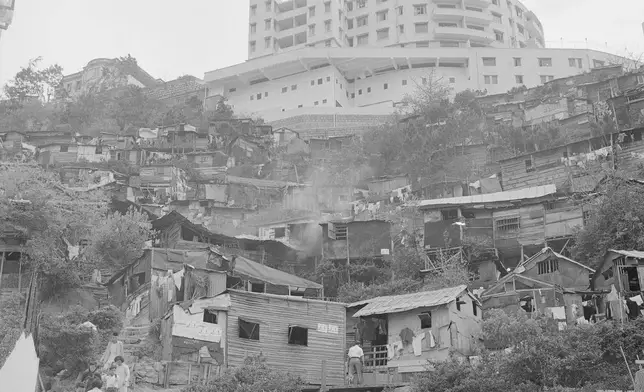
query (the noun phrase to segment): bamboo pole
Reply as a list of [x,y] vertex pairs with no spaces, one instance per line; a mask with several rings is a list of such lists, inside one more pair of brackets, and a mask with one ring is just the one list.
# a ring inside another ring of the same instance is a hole
[[5,253],[3,250],[0,260],[0,289],[2,286],[2,281],[3,271],[5,259]]

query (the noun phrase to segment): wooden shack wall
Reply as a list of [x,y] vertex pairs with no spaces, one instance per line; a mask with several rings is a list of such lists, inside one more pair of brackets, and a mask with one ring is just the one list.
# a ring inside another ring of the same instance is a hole
[[581,206],[571,205],[545,211],[545,237],[550,238],[565,237],[572,236],[574,232],[574,228],[578,226],[583,226],[583,211]]
[[532,245],[545,244],[545,235],[544,231],[545,223],[545,210],[543,204],[534,204],[536,205],[524,206],[519,209],[520,215],[520,232],[518,240],[521,245]]
[[[391,226],[390,222],[376,221],[368,222],[354,222],[347,224],[347,235],[348,240],[335,240],[328,237],[328,225],[322,225],[323,246],[324,257],[328,259],[346,259],[348,254],[350,258],[357,258],[380,257],[382,249],[387,249],[391,255],[392,248],[391,235]],[[347,242],[349,247],[347,252]]]
[[[558,259],[558,270],[552,273],[543,274],[539,274],[537,262],[532,262],[531,265],[526,266],[526,271],[521,275],[558,285],[565,288],[580,288],[587,289],[590,285],[589,274],[589,270],[563,259]],[[542,259],[546,260],[547,258]]]
[[617,167],[619,171],[623,173],[625,177],[632,178],[640,178],[639,171],[640,173],[639,165],[644,163],[644,140],[621,144],[621,151],[618,151],[617,156]]
[[[544,185],[555,184],[559,190],[569,181],[569,174],[567,168],[562,161],[564,151],[567,151],[565,146],[518,157],[500,162],[503,182],[502,185],[504,191]],[[533,171],[527,172],[525,161],[532,159]]]
[[[321,384],[321,361],[326,359],[327,385],[343,385],[345,370],[346,311],[344,305],[330,302],[293,300],[253,294],[230,292],[231,303],[227,327],[227,366],[237,367],[242,365],[246,356],[262,354],[271,368],[294,372],[310,383]],[[258,322],[260,326],[258,341],[239,338],[239,318],[247,321]],[[288,344],[288,326],[300,326],[308,329],[308,346],[292,345]],[[337,326],[337,334],[318,332],[318,324],[323,324]]]

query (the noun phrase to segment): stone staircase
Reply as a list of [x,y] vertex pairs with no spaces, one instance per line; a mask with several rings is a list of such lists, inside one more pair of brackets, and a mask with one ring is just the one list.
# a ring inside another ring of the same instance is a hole
[[124,346],[125,361],[130,364],[137,361],[136,354],[139,350],[139,349],[145,345],[145,341],[149,332],[149,323],[148,325],[136,326],[130,326],[124,327],[120,334],[119,339],[123,342]]

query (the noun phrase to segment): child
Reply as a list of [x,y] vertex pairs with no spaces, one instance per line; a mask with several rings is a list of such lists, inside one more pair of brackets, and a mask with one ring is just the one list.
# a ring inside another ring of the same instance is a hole
[[78,388],[77,388],[80,392],[84,392],[88,391],[92,389],[93,380],[97,378],[100,379],[100,374],[98,371],[96,363],[93,361],[89,363],[89,364],[87,369],[82,373],[80,373],[77,379],[77,384]]
[[103,381],[105,385],[107,392],[118,392],[119,384],[119,378],[116,372],[117,364],[112,364],[105,375],[103,377]]
[[117,356],[114,360],[116,367],[116,374],[119,379],[119,388],[118,392],[127,392],[130,379],[130,372],[129,367],[125,364],[122,356]]

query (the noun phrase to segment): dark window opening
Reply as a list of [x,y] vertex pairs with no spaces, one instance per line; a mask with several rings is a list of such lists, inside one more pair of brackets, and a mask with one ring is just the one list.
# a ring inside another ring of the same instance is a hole
[[275,238],[282,238],[286,237],[286,228],[284,227],[280,227],[278,228],[274,228]]
[[288,328],[288,344],[307,346],[308,344],[308,329],[306,328],[296,326],[292,326]]
[[527,159],[529,160],[525,160],[526,173],[527,172],[534,172],[535,170],[531,159]]
[[335,236],[336,240],[346,240],[347,238],[347,225],[335,224]]
[[476,316],[477,316],[478,311],[477,310],[477,306],[475,301],[472,301],[472,305],[473,315]]
[[238,319],[239,327],[239,337],[244,339],[255,340],[259,341],[259,337],[260,325],[257,323],[249,322],[242,319]]
[[68,146],[66,145],[61,145],[60,148],[60,152],[68,152]]
[[418,315],[421,323],[421,329],[432,328],[432,321],[431,312],[424,312]]
[[260,293],[265,293],[265,284],[263,283],[252,283],[252,282],[250,283],[251,287],[251,292]]
[[497,232],[510,233],[514,232],[518,232],[520,228],[520,221],[518,216],[513,218],[500,219],[495,222],[496,226]]
[[204,322],[206,323],[217,324],[217,316],[216,312],[208,310],[204,310],[203,321]]
[[556,259],[549,259],[551,260],[547,260],[537,263],[538,269],[538,274],[540,275],[552,273],[558,271],[558,260]]
[[441,211],[443,220],[448,220],[457,219],[458,217],[458,210],[456,209],[452,209],[454,210],[443,210]]
[[96,146],[95,151],[96,154],[102,154],[102,146]]

